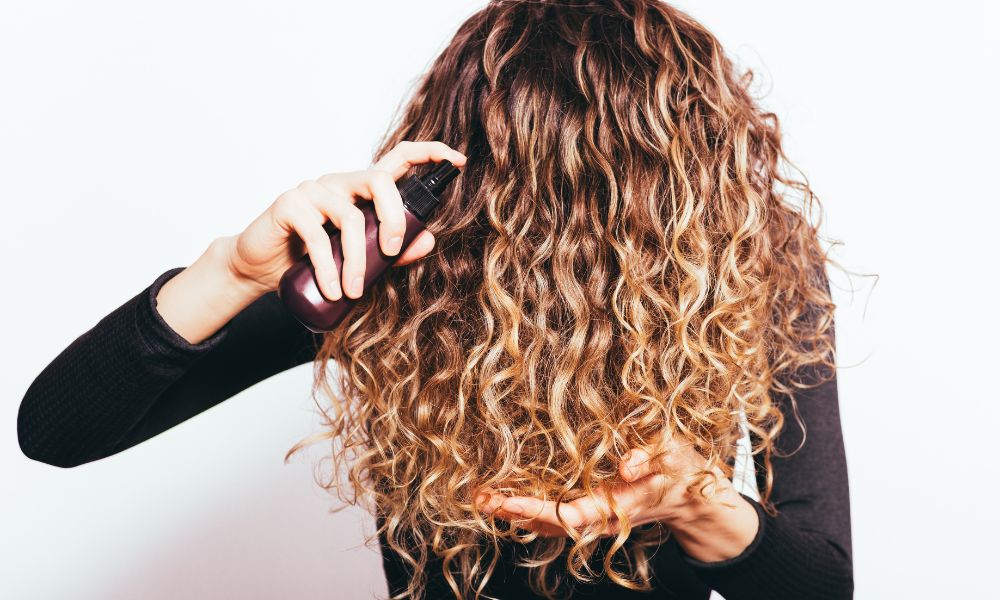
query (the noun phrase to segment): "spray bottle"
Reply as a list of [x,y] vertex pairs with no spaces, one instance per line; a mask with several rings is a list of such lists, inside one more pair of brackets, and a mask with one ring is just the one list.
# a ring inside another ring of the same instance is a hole
[[[362,295],[390,267],[423,229],[439,203],[439,195],[461,171],[447,160],[443,160],[432,170],[421,177],[408,176],[396,183],[403,202],[406,227],[400,251],[394,256],[385,255],[379,246],[378,223],[373,202],[365,202],[360,209],[365,219],[366,263]],[[312,332],[321,333],[333,330],[360,298],[356,299],[343,295],[336,301],[327,299],[320,290],[312,262],[307,253],[282,275],[277,291],[279,297],[295,318]],[[342,273],[343,253],[339,231],[328,222],[334,259],[338,272]]]

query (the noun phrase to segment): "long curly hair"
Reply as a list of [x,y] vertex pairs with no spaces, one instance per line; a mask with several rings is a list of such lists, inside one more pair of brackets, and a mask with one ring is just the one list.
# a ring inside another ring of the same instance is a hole
[[689,482],[698,491],[715,466],[731,477],[743,418],[753,435],[753,451],[767,468],[762,503],[769,509],[773,442],[785,423],[774,394],[788,395],[830,377],[834,369],[833,310],[818,233],[817,198],[783,152],[777,117],[757,106],[751,92],[752,71],[738,72],[713,35],[687,14],[656,0],[509,1],[494,1],[467,19],[421,80],[375,154],[375,160],[403,140],[440,140],[466,153],[469,162],[427,225],[438,241],[430,255],[406,267],[391,269],[359,300],[351,315],[326,337],[315,359],[315,391],[330,399],[323,430],[296,444],[286,458],[309,442],[330,440],[332,469],[321,483],[351,504],[363,503],[380,516],[378,532],[413,570],[406,596],[420,598],[426,588],[425,567],[436,556],[456,597],[480,596],[496,565],[500,540],[515,540],[531,548],[531,586],[537,593],[554,598],[564,582],[592,580],[603,573],[623,587],[650,588],[649,554],[660,532],[628,525],[626,514],[607,514],[624,526],[607,553],[595,553],[602,523],[563,538],[539,538],[479,512],[473,498],[483,488],[568,502],[617,479],[619,462],[631,447],[653,447],[666,435],[688,442],[706,458],[706,469]]

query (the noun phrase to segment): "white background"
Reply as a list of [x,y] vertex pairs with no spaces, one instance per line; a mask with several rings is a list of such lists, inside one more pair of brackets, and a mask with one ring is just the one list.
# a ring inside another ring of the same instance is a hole
[[[18,450],[15,427],[17,407],[31,381],[66,345],[168,268],[190,264],[213,238],[238,232],[283,190],[330,171],[361,169],[411,84],[479,2],[165,2],[6,0],[0,5],[0,248],[5,264],[0,310],[3,364],[0,447],[0,594],[7,598],[368,598],[385,590],[378,553],[361,545],[368,519],[357,511],[328,514],[335,502],[312,483],[312,453],[283,464],[284,451],[318,425],[309,395],[309,366],[282,373],[148,442],[107,459],[68,471],[28,460]],[[997,482],[998,363],[997,140],[997,12],[984,3],[854,2],[685,2],[681,4],[711,29],[741,64],[758,69],[763,104],[781,115],[788,150],[826,205],[825,233],[843,243],[835,255],[849,270],[880,275],[878,282],[858,277],[854,295],[836,272],[842,413],[851,480],[857,598],[996,598]]]

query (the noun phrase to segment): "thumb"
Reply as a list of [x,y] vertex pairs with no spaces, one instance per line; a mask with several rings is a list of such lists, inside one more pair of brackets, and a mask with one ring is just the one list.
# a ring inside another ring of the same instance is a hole
[[623,458],[620,467],[620,473],[623,479],[628,482],[632,482],[647,476],[657,471],[656,465],[650,459],[650,454],[642,449],[631,449]]

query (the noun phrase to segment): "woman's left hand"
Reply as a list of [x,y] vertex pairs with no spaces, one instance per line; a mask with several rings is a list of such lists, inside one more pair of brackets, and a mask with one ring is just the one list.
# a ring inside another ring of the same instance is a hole
[[732,482],[716,467],[713,471],[718,476],[716,485],[707,477],[705,490],[708,501],[697,498],[698,491],[687,492],[688,475],[704,470],[706,460],[690,446],[671,441],[666,444],[667,451],[657,460],[649,460],[652,454],[642,449],[632,449],[623,459],[619,468],[622,482],[607,485],[595,494],[560,504],[558,518],[555,502],[533,497],[519,496],[506,497],[489,490],[479,497],[478,502],[486,513],[495,512],[496,516],[542,536],[568,536],[568,528],[579,529],[602,521],[602,513],[608,516],[608,524],[601,533],[606,536],[616,535],[622,528],[610,507],[610,498],[626,514],[632,527],[658,521],[668,527],[686,552],[693,558],[707,562],[723,560],[739,555],[755,537],[758,529],[758,519],[756,509],[733,488]]

